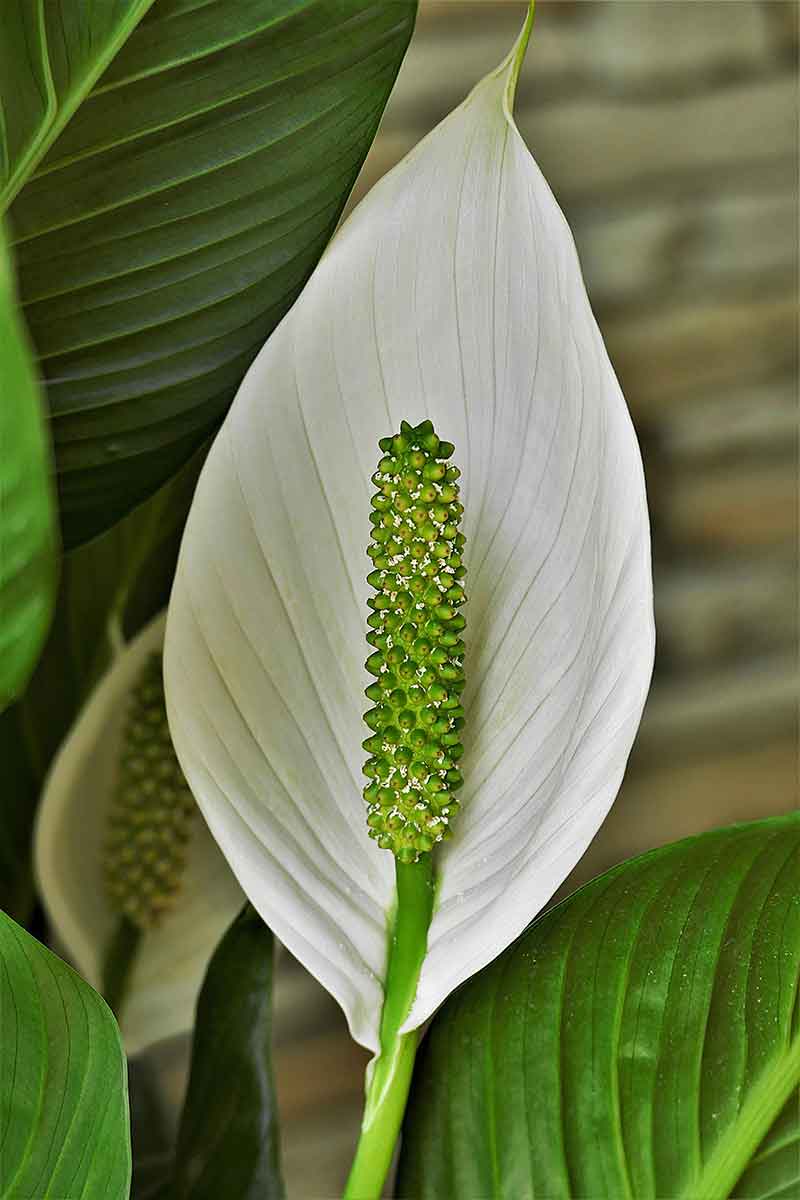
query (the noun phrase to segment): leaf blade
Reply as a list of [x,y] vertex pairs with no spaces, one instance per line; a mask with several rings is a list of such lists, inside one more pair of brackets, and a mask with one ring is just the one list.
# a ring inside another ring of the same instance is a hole
[[[59,5],[27,4],[23,2],[8,5],[4,14],[4,53],[0,54],[0,111],[16,116],[16,128],[7,117],[0,125],[1,156],[4,167],[0,189],[0,212],[6,209],[92,87],[154,0],[123,0],[90,11],[77,0],[60,0]],[[36,92],[38,103],[20,103],[20,96],[31,98]],[[35,43],[37,54],[20,52],[23,46],[30,51],[31,42]]]
[[[759,1194],[735,1188],[758,1144],[773,1145],[779,1172],[778,1149],[797,1137],[797,1104],[780,1114],[800,1080],[800,1046],[794,1009],[800,962],[800,914],[795,894],[800,864],[800,822],[794,814],[687,839],[624,864],[586,886],[542,918],[494,964],[456,994],[437,1017],[418,1063],[400,1166],[399,1195],[445,1195],[455,1179],[466,1194],[569,1197],[587,1195],[710,1197]],[[497,1163],[495,1174],[484,1112],[494,1104]],[[478,1052],[488,1038],[495,1066]],[[438,1145],[449,1147],[449,1157],[435,1154]]]
[[[277,1108],[271,1062],[272,1001],[274,938],[253,909],[246,904],[222,939],[208,967],[198,1001],[189,1084],[179,1130],[173,1186],[175,1200],[213,1200],[223,1193],[232,1200],[281,1200],[285,1193],[280,1171]],[[223,1074],[230,1084],[223,1092],[218,1085]]]
[[413,27],[416,0],[387,5],[365,0],[246,0],[234,6],[215,0],[195,12],[177,0],[156,0],[124,44],[98,88],[87,98],[12,206],[23,301],[47,382],[66,542],[71,545],[92,536],[141,501],[176,470],[218,422],[257,349],[294,300],[329,239],[374,133]]
[[131,1168],[125,1062],[115,1021],[104,1002],[76,973],[6,916],[0,913],[0,1020],[3,1036],[0,1045],[0,1143],[3,1168],[0,1196],[68,1195],[76,1200],[123,1200],[128,1194]]

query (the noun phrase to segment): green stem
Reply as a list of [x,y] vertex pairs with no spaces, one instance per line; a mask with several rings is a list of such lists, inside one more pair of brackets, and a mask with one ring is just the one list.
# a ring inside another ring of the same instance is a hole
[[122,915],[107,948],[103,964],[102,995],[119,1022],[126,997],[132,970],[143,934],[142,930],[127,917]]
[[418,1029],[402,1035],[398,1032],[411,1009],[426,948],[434,895],[432,854],[425,854],[413,865],[396,862],[397,908],[390,943],[385,995],[380,1034],[380,1054],[374,1062],[368,1080],[366,1102],[359,1141],[343,1200],[378,1200],[387,1176],[404,1114],[418,1041]]

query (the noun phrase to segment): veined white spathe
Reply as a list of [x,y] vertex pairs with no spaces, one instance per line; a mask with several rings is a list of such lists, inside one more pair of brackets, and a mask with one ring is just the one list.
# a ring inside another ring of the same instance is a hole
[[423,1023],[454,988],[501,952],[549,900],[599,828],[618,790],[649,686],[654,646],[649,529],[641,458],[630,418],[590,308],[569,227],[511,117],[513,98],[529,25],[505,62],[371,191],[334,238],[303,293],[252,365],[206,463],[189,519],[169,611],[165,656],[168,710],[176,750],[195,796],[246,894],[276,934],[341,1003],[355,1039],[377,1052],[389,926],[394,904],[394,862],[367,837],[362,789],[365,636],[370,498],[379,437],[429,417],[440,436],[454,442],[462,471],[467,577],[465,781],[453,839],[438,853],[436,902],[417,994],[404,1030]]
[[[127,700],[150,656],[162,648],[166,615],[161,615],[148,625],[121,653],[93,692],[61,748],[48,775],[38,815],[35,839],[35,864],[39,887],[56,940],[56,948],[68,957],[91,985],[101,991],[103,956],[120,918],[109,902],[103,875],[104,845],[116,782]],[[127,1053],[132,1054],[159,1040],[190,1030],[194,1022],[195,1004],[207,964],[220,938],[244,902],[242,892],[200,815],[193,822],[185,875],[173,909],[165,915],[160,926],[143,934],[120,1021]]]

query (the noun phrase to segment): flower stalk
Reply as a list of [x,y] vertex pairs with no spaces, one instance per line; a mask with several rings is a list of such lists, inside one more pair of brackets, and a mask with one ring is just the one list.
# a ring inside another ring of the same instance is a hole
[[380,1051],[369,1072],[361,1135],[345,1194],[346,1200],[371,1200],[379,1196],[390,1167],[410,1087],[420,1030],[400,1032],[411,1010],[425,954],[435,895],[434,847],[452,836],[451,822],[460,807],[453,793],[464,783],[457,765],[463,753],[464,710],[460,701],[465,682],[463,664],[465,619],[459,610],[466,601],[462,556],[465,540],[459,528],[463,507],[459,499],[459,469],[449,463],[455,445],[440,439],[428,419],[415,427],[404,421],[398,434],[380,439],[381,459],[372,480],[378,490],[372,497],[372,540],[367,552],[374,566],[367,579],[377,594],[369,600],[368,642],[375,648],[365,665],[376,680],[365,691],[374,706],[364,717],[373,734],[362,744],[370,756],[363,769],[370,782],[364,791],[370,837],[395,856],[396,904],[392,917],[380,1030]]
[[403,1119],[419,1037],[419,1029],[403,1034],[399,1032],[411,1008],[425,953],[435,891],[432,854],[426,852],[414,863],[396,862],[397,905],[390,943],[385,995],[380,1034],[380,1054],[373,1064],[368,1078],[366,1100],[359,1141],[344,1195],[345,1200],[374,1200],[381,1195]]

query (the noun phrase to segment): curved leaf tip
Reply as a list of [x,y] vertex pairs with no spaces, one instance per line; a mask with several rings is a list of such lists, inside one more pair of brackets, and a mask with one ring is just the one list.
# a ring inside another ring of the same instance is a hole
[[512,48],[506,61],[499,70],[507,69],[507,79],[504,97],[504,107],[508,120],[513,124],[513,111],[517,85],[527,51],[533,28],[535,13],[535,0],[529,0],[528,9],[524,23],[516,42]]

